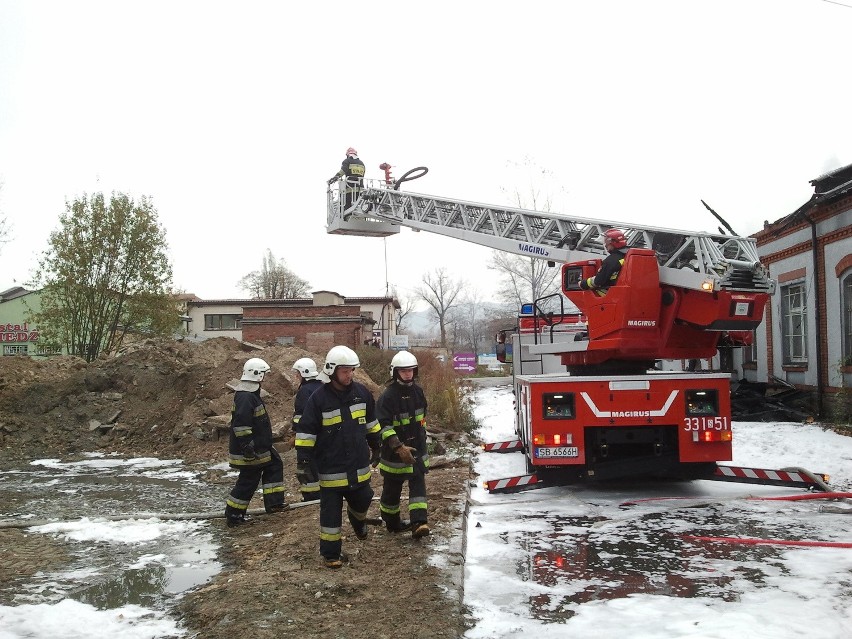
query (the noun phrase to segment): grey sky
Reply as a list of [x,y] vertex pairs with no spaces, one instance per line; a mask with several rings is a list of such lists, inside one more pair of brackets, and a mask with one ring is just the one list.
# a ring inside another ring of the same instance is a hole
[[332,289],[346,295],[382,295],[387,281],[405,296],[425,271],[443,264],[488,296],[494,274],[484,269],[490,252],[463,242],[407,231],[386,240],[325,235],[325,181],[337,170],[348,145],[357,147],[371,177],[380,177],[379,163],[392,163],[395,175],[424,164],[431,172],[410,189],[473,201],[509,205],[512,192],[529,193],[532,183],[560,214],[713,232],[719,224],[699,203],[704,199],[744,235],[792,211],[811,196],[810,179],[852,161],[852,126],[848,70],[852,9],[820,0],[714,0],[573,2],[363,2],[354,9],[342,2],[61,2],[0,0],[0,208],[13,226],[13,240],[0,251],[0,290],[27,280],[68,198],[100,190],[152,196],[167,234],[178,288],[206,298],[244,296],[235,283],[259,266],[267,247],[316,289]]

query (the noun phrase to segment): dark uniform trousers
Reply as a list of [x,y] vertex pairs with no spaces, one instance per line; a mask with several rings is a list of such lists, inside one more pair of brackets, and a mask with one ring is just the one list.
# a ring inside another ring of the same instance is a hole
[[369,483],[364,483],[353,488],[344,489],[336,488],[320,488],[320,554],[327,558],[336,558],[341,555],[342,543],[341,535],[342,521],[342,507],[345,499],[347,506],[347,513],[350,524],[357,530],[363,527],[370,504],[374,495],[374,491]]
[[262,483],[264,507],[268,511],[274,506],[285,504],[283,485],[283,462],[277,450],[273,446],[270,450],[272,459],[264,466],[248,466],[241,468],[236,482],[226,502],[225,516],[231,518],[239,518],[244,516],[251,500],[258,487]]
[[413,526],[420,524],[427,523],[427,496],[425,475],[420,472],[413,475],[404,475],[400,477],[384,474],[384,480],[380,503],[381,517],[391,528],[399,526],[401,521],[400,510],[401,496],[404,484],[408,481],[409,497],[409,510],[410,520]]

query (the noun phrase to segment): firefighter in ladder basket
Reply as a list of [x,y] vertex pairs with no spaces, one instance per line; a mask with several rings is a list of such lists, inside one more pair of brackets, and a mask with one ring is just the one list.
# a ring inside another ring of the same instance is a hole
[[346,156],[342,163],[339,171],[327,181],[331,185],[340,178],[345,178],[344,202],[343,211],[347,211],[352,205],[357,198],[359,192],[363,185],[363,179],[365,175],[365,165],[358,157],[357,151],[351,147],[346,150]]
[[594,290],[597,295],[605,296],[608,288],[616,282],[625,259],[627,242],[625,235],[621,230],[613,228],[608,230],[604,234],[604,246],[609,254],[603,261],[600,269],[594,276],[580,282],[580,288],[586,290]]

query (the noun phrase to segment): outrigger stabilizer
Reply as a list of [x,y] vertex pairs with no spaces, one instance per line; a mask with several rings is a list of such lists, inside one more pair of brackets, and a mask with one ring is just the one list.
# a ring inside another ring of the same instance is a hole
[[[732,482],[806,489],[810,491],[833,492],[828,485],[829,475],[822,473],[815,473],[802,468],[787,468],[778,470],[731,466],[717,464],[711,473],[697,478],[706,480]],[[512,493],[564,484],[549,478],[544,478],[535,473],[484,481],[484,488],[490,493]],[[519,439],[482,444],[483,452],[507,453],[523,451],[523,446]]]

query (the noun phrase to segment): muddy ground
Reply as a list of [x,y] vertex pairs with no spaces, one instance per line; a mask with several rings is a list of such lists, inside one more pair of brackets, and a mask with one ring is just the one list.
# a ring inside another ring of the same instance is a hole
[[[227,385],[238,378],[247,357],[261,356],[273,367],[263,383],[264,397],[278,435],[276,445],[285,460],[285,478],[294,508],[279,514],[255,516],[249,525],[229,530],[220,517],[211,522],[223,530],[223,571],[207,584],[184,595],[176,602],[177,612],[190,637],[209,639],[288,636],[360,639],[461,637],[467,624],[461,602],[464,514],[470,475],[468,441],[434,423],[434,434],[448,452],[434,456],[435,466],[427,477],[431,536],[414,541],[409,534],[393,534],[374,524],[366,541],[357,540],[344,519],[344,550],[347,560],[340,571],[325,568],[318,553],[318,505],[299,505],[290,427],[293,399],[299,381],[290,368],[295,359],[308,355],[321,362],[323,356],[287,346],[254,347],[223,337],[197,344],[151,340],[131,346],[115,356],[88,363],[68,356],[39,361],[24,357],[0,358],[0,463],[100,450],[138,456],[178,457],[190,462],[220,463],[227,458],[227,430],[232,394]],[[0,555],[40,557],[39,549],[30,551],[20,530],[0,530]],[[234,480],[212,472],[207,480],[222,485],[223,497]],[[382,388],[358,369],[355,377],[377,395]],[[15,562],[17,572],[42,569],[38,561]],[[373,484],[377,497],[381,489],[381,476],[375,472]],[[378,524],[378,504],[376,500],[369,516]],[[258,494],[250,509],[263,508]]]

